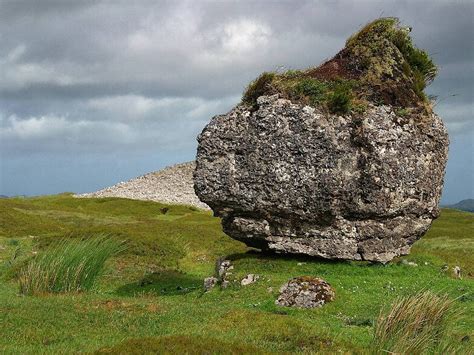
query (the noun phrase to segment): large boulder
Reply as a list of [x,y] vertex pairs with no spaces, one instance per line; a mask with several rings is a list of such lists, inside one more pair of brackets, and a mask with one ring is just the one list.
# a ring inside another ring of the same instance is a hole
[[[254,102],[244,101],[226,114],[213,117],[198,138],[197,164],[194,176],[195,190],[199,198],[221,217],[224,230],[228,235],[251,246],[281,253],[298,253],[333,259],[365,260],[386,262],[397,256],[407,254],[412,244],[426,232],[439,213],[438,204],[442,187],[448,147],[448,137],[442,121],[430,108],[423,96],[406,106],[395,105],[393,88],[388,83],[380,97],[367,83],[364,73],[351,72],[362,84],[349,93],[360,101],[369,90],[377,100],[368,99],[363,102],[364,108],[351,109],[345,106],[338,110],[330,110],[340,98],[339,88],[333,89],[331,79],[321,80],[322,73],[329,73],[336,67],[345,64],[338,59],[338,63],[326,63],[321,66],[333,69],[324,71],[317,69],[299,74],[303,79],[286,76],[266,78],[261,89],[255,90],[257,97]],[[290,94],[308,86],[308,82],[329,91],[323,97],[334,98],[327,101],[316,100],[315,90],[295,96]],[[286,88],[294,86],[296,91],[277,90],[278,86]],[[386,101],[381,100],[388,90],[392,90]],[[319,79],[314,79],[314,73],[318,73]],[[399,90],[399,82],[394,86]],[[414,90],[408,97],[415,95]]]

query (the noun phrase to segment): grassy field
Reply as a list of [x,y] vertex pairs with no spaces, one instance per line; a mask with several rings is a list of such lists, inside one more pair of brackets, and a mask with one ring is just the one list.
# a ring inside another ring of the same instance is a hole
[[[448,294],[466,315],[451,328],[451,337],[462,346],[465,354],[473,348],[474,329],[474,214],[445,209],[428,234],[415,244],[410,255],[402,258],[419,266],[409,266],[400,259],[386,265],[357,262],[334,262],[307,258],[263,255],[224,235],[219,221],[208,212],[189,207],[113,198],[99,199],[76,199],[67,194],[34,198],[0,200],[0,353],[62,353],[81,352],[142,353],[150,351],[183,353],[183,349],[229,353],[304,352],[366,352],[373,336],[373,322],[382,307],[386,307],[398,296],[425,290]],[[105,234],[126,242],[128,249],[107,262],[106,270],[91,291],[78,293],[32,296],[20,296],[18,282],[15,276],[27,260],[61,238],[75,238]],[[333,286],[336,292],[336,300],[319,309],[307,310],[282,308],[274,304],[280,286],[290,278],[302,275],[312,275],[323,278]],[[234,261],[234,279],[239,280],[248,273],[258,274],[261,278],[254,284],[243,287],[237,281],[225,290],[217,288],[207,293],[202,292],[202,279],[213,274],[215,259],[224,256]],[[451,268],[459,264],[463,273],[462,281],[453,277]]]

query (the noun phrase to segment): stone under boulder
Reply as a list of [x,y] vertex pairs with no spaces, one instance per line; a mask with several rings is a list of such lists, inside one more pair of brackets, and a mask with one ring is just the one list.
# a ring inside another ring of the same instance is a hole
[[277,305],[289,307],[308,308],[322,307],[326,303],[333,301],[335,297],[335,293],[331,286],[325,281],[319,278],[307,276],[300,276],[292,279],[281,287],[279,296],[275,303]]
[[368,35],[385,38],[387,29],[402,37],[406,34],[393,23],[376,23],[350,39],[349,44],[335,58],[319,67],[305,71],[270,75],[251,84],[242,102],[226,114],[213,117],[198,138],[198,148],[194,180],[196,195],[220,217],[226,234],[251,246],[281,253],[305,254],[331,259],[364,260],[386,262],[397,256],[408,254],[412,244],[426,232],[439,213],[438,204],[442,188],[448,148],[448,136],[442,121],[432,110],[429,101],[414,83],[415,75],[425,75],[427,84],[433,68],[421,73],[391,41],[383,42],[382,48],[391,48],[392,52],[379,54],[373,51],[372,56],[396,54],[389,72],[375,78],[371,66],[354,65],[360,58],[353,53],[366,53],[351,47],[363,47]]

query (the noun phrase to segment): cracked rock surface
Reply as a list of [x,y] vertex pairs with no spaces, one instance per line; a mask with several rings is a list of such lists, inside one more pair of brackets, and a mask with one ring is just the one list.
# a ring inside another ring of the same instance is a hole
[[326,113],[315,108],[280,98],[278,95],[258,97],[256,108],[239,105],[225,115],[215,116],[198,137],[196,169],[194,173],[194,188],[201,201],[210,206],[216,215],[221,217],[224,230],[228,235],[251,246],[281,253],[305,254],[331,259],[364,260],[386,262],[397,256],[408,254],[412,244],[426,232],[439,213],[438,204],[442,188],[448,149],[448,136],[442,121],[436,114],[416,113],[401,116],[393,107],[370,105],[365,113],[341,116]]

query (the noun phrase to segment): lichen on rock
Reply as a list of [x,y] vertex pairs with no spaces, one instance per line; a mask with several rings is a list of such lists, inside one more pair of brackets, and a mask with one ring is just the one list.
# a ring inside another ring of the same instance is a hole
[[280,289],[280,293],[275,303],[276,305],[289,307],[306,308],[312,308],[321,307],[325,304],[334,300],[335,298],[335,293],[331,285],[322,279],[309,276],[301,276],[292,279],[285,284]]
[[[386,262],[397,256],[407,254],[412,244],[427,231],[432,221],[439,214],[438,205],[442,187],[448,147],[448,137],[441,119],[433,113],[426,98],[418,95],[412,85],[417,70],[429,81],[431,73],[417,68],[413,59],[407,59],[415,50],[406,31],[400,28],[394,19],[383,19],[374,22],[349,39],[346,46],[336,57],[317,68],[302,72],[261,75],[258,85],[249,87],[241,103],[225,115],[215,116],[200,135],[194,177],[196,195],[221,217],[224,230],[228,235],[251,246],[281,253],[305,254],[332,259],[365,260]],[[367,50],[366,42],[384,44]],[[394,61],[385,61],[389,55]]]

